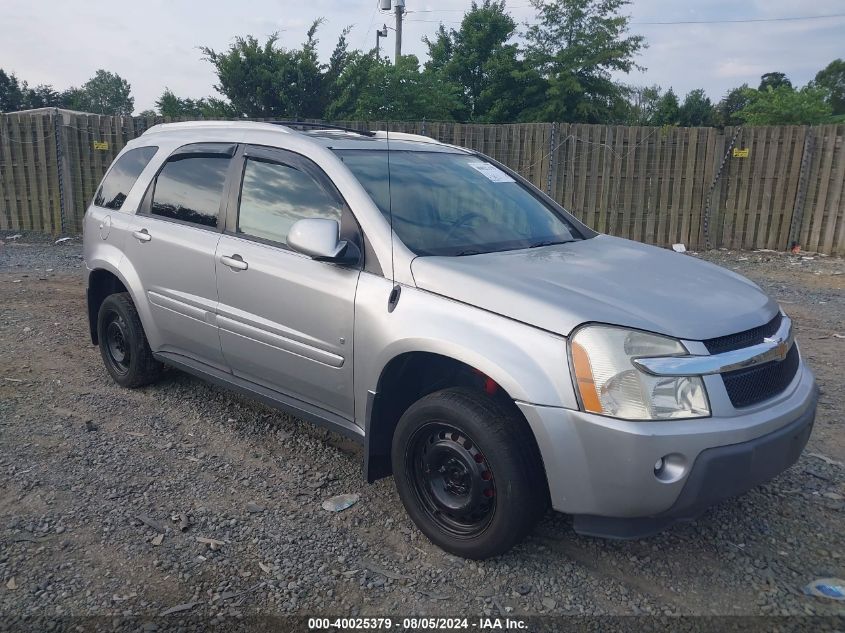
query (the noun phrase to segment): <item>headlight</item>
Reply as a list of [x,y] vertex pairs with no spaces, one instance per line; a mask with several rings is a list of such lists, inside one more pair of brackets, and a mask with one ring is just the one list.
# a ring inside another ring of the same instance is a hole
[[685,355],[689,353],[678,340],[645,332],[618,327],[598,325],[589,325],[579,329],[570,340],[571,354],[577,388],[584,410],[617,418],[637,420],[655,420],[704,417],[711,415],[702,377],[670,377],[650,376],[633,366],[632,359],[642,357]]

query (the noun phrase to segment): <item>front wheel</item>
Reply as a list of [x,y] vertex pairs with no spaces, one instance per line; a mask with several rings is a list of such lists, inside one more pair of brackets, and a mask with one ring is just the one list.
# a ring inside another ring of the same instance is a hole
[[548,496],[542,464],[532,436],[524,420],[484,395],[467,389],[448,389],[425,396],[410,407],[401,418],[393,438],[392,461],[397,490],[409,515],[423,533],[434,543],[446,551],[467,558],[482,559],[504,553],[531,531],[547,508]]

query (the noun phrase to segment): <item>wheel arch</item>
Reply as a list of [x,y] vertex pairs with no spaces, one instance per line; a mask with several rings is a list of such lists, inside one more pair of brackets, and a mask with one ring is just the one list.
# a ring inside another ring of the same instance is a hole
[[146,320],[144,312],[133,289],[132,279],[138,280],[134,270],[125,266],[122,261],[119,267],[113,266],[111,262],[102,260],[89,263],[86,294],[88,317],[91,340],[94,345],[98,344],[97,321],[99,310],[103,302],[109,295],[121,292],[128,292],[146,329]]
[[466,360],[432,351],[418,350],[398,352],[382,368],[375,389],[367,392],[368,398],[366,410],[364,445],[364,472],[366,480],[371,483],[392,474],[391,444],[398,421],[411,404],[431,393],[447,388],[464,387],[484,393],[524,423],[524,427],[536,447],[536,439],[530,426],[505,385],[512,384],[513,378],[505,373],[493,370],[483,371]]

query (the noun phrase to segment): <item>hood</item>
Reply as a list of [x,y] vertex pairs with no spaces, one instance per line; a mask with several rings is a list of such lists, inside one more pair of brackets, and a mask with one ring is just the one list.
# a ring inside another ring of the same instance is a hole
[[683,254],[614,237],[599,235],[593,238],[559,245],[462,257],[418,257],[412,261],[412,274],[418,287],[552,332],[567,335],[580,324],[590,321],[633,327],[688,340],[702,340],[743,331],[766,323],[777,313],[778,307],[756,284],[731,271]]

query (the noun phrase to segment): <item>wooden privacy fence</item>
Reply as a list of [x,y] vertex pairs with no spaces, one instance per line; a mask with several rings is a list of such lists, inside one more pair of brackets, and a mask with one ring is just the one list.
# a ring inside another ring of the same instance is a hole
[[[845,125],[726,128],[664,128],[545,123],[490,125],[425,122],[402,123],[372,122],[343,122],[351,127],[423,134],[448,143],[476,149],[513,168],[596,230],[661,246],[682,243],[692,250],[711,247],[787,249],[794,241],[808,251],[845,255]],[[49,109],[0,115],[0,229],[77,233],[81,228],[81,217],[107,167],[125,143],[164,118],[110,117]]]

